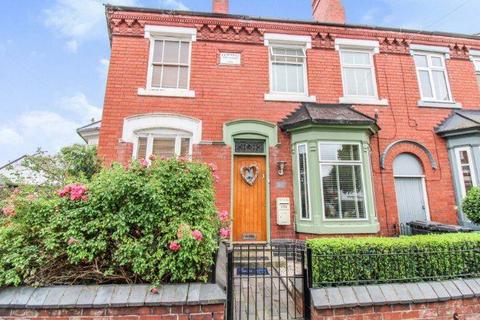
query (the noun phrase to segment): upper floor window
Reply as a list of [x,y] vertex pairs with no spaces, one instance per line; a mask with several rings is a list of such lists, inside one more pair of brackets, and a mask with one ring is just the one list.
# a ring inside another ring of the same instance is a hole
[[429,53],[415,53],[414,58],[418,76],[422,100],[431,101],[449,102],[452,101],[452,97],[448,80],[448,76],[445,61],[445,56],[441,54]]
[[320,170],[325,219],[335,219],[339,220],[352,219],[366,219],[366,211],[365,194],[363,180],[363,166],[360,151],[360,144],[319,142],[319,146]]
[[153,42],[153,53],[151,61],[151,89],[166,89],[170,88],[177,89],[188,89],[190,69],[190,56],[191,44],[190,42],[174,40],[155,40]]
[[271,91],[277,93],[285,93],[302,94],[306,95],[306,52],[304,48],[298,47],[272,46],[270,49],[271,73]]
[[145,26],[145,37],[150,40],[150,45],[148,66],[147,83],[146,88],[139,88],[138,93],[142,95],[174,96],[185,97],[194,97],[195,93],[190,90],[191,58],[192,46],[192,42],[196,40],[196,28],[190,28],[170,27],[162,26]]
[[474,58],[473,61],[475,69],[477,80],[479,88],[480,88],[480,57],[476,58]]
[[378,96],[375,72],[374,58],[374,54],[379,53],[379,45],[378,41],[347,39],[338,38],[335,43],[336,49],[340,55],[341,69],[343,88],[343,97],[339,99],[341,103],[366,104],[384,105],[388,104],[387,100],[380,100]]
[[365,97],[377,97],[375,79],[375,72],[372,53],[367,51],[340,50],[341,58],[343,80],[344,92],[344,96]]
[[301,36],[277,34],[267,34],[264,35],[266,47],[268,45],[270,66],[269,68],[270,82],[270,92],[265,95],[265,100],[282,101],[298,101],[313,102],[317,99],[308,96],[307,49],[311,49],[311,37],[307,36]]

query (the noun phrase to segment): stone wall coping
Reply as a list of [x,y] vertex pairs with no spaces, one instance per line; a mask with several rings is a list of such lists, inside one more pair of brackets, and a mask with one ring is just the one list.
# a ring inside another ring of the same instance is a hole
[[473,279],[457,279],[453,280],[412,283],[382,284],[376,285],[365,285],[346,287],[339,287],[319,288],[311,289],[311,297],[313,307],[320,310],[327,309],[335,309],[357,307],[386,305],[409,304],[440,302],[459,299],[464,299],[480,297],[480,278]]
[[221,304],[225,303],[226,297],[224,290],[217,284],[199,283],[191,283],[187,284],[169,284],[158,287],[158,294],[150,293],[151,285],[88,285],[56,286],[36,288],[30,287],[9,287],[0,289],[0,309],[19,309],[23,308],[36,309],[94,308],[119,307],[162,306],[206,305]]

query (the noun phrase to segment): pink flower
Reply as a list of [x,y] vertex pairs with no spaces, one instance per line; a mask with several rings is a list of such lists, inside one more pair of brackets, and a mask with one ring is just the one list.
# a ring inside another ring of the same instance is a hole
[[67,242],[67,243],[69,246],[74,244],[79,243],[79,240],[75,239],[74,237],[70,237]]
[[64,197],[68,195],[71,201],[75,201],[80,200],[85,201],[89,199],[85,196],[87,189],[84,185],[78,184],[71,184],[66,186],[61,190],[57,191],[57,193],[60,197]]
[[2,209],[3,213],[7,216],[9,216],[11,217],[16,215],[16,213],[15,209],[13,205],[10,204],[6,206]]
[[178,242],[174,241],[170,243],[169,248],[170,250],[174,252],[178,252],[181,248],[181,246]]
[[13,194],[16,195],[17,195],[21,192],[19,188],[15,188],[13,191]]
[[218,183],[220,181],[220,177],[216,174],[213,174],[213,177],[216,183]]
[[230,238],[230,229],[228,228],[221,228],[219,234],[221,235],[219,236],[226,239]]
[[143,159],[140,159],[139,161],[140,165],[144,167],[148,167],[149,164],[147,160]]
[[195,231],[192,231],[192,236],[193,236],[195,240],[200,241],[203,239],[203,235],[201,231],[197,230],[193,230]]
[[29,201],[32,201],[30,202],[37,200],[38,198],[38,196],[34,194],[31,194],[27,195],[26,199]]
[[222,210],[224,211],[219,212],[218,216],[220,220],[220,221],[225,222],[229,220],[229,214],[226,210]]
[[218,171],[217,170],[217,168],[216,164],[212,163],[209,163],[208,166],[209,166],[211,171],[214,172]]

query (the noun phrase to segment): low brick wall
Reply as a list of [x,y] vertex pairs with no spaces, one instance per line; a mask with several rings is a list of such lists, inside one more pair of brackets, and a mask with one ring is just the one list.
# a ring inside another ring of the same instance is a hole
[[404,319],[442,319],[457,320],[480,319],[480,279],[458,280],[400,284],[390,284],[312,289],[312,319],[319,320],[355,320],[364,319],[375,320]]
[[33,319],[37,320],[60,319],[64,320],[68,319],[83,320],[104,320],[108,319],[131,320],[152,320],[156,319],[175,320],[217,320],[224,319],[224,304],[215,304],[213,305],[192,305],[164,307],[121,307],[99,308],[80,308],[58,309],[0,309],[0,319]]
[[180,320],[199,320],[224,319],[224,309],[226,297],[223,289],[216,284],[191,283],[178,285],[165,285],[160,287],[152,293],[149,285],[116,285],[94,286],[59,286],[40,288],[23,287],[19,288],[7,288],[0,290],[0,319],[39,319],[46,320],[51,319],[100,320],[112,319],[127,320],[150,320],[157,319]]
[[364,307],[343,308],[324,310],[313,310],[312,319],[317,320],[358,320],[363,319],[367,320],[413,319],[466,320],[480,319],[480,299],[476,298],[469,299],[455,300],[444,302],[395,305]]

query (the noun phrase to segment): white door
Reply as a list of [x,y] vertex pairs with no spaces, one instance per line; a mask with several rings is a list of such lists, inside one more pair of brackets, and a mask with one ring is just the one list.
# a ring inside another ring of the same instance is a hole
[[404,153],[397,156],[394,161],[394,167],[395,187],[399,220],[400,225],[403,227],[409,222],[418,220],[422,221],[426,221],[430,220],[428,205],[428,200],[425,185],[425,180],[423,168],[417,157],[411,154]]

